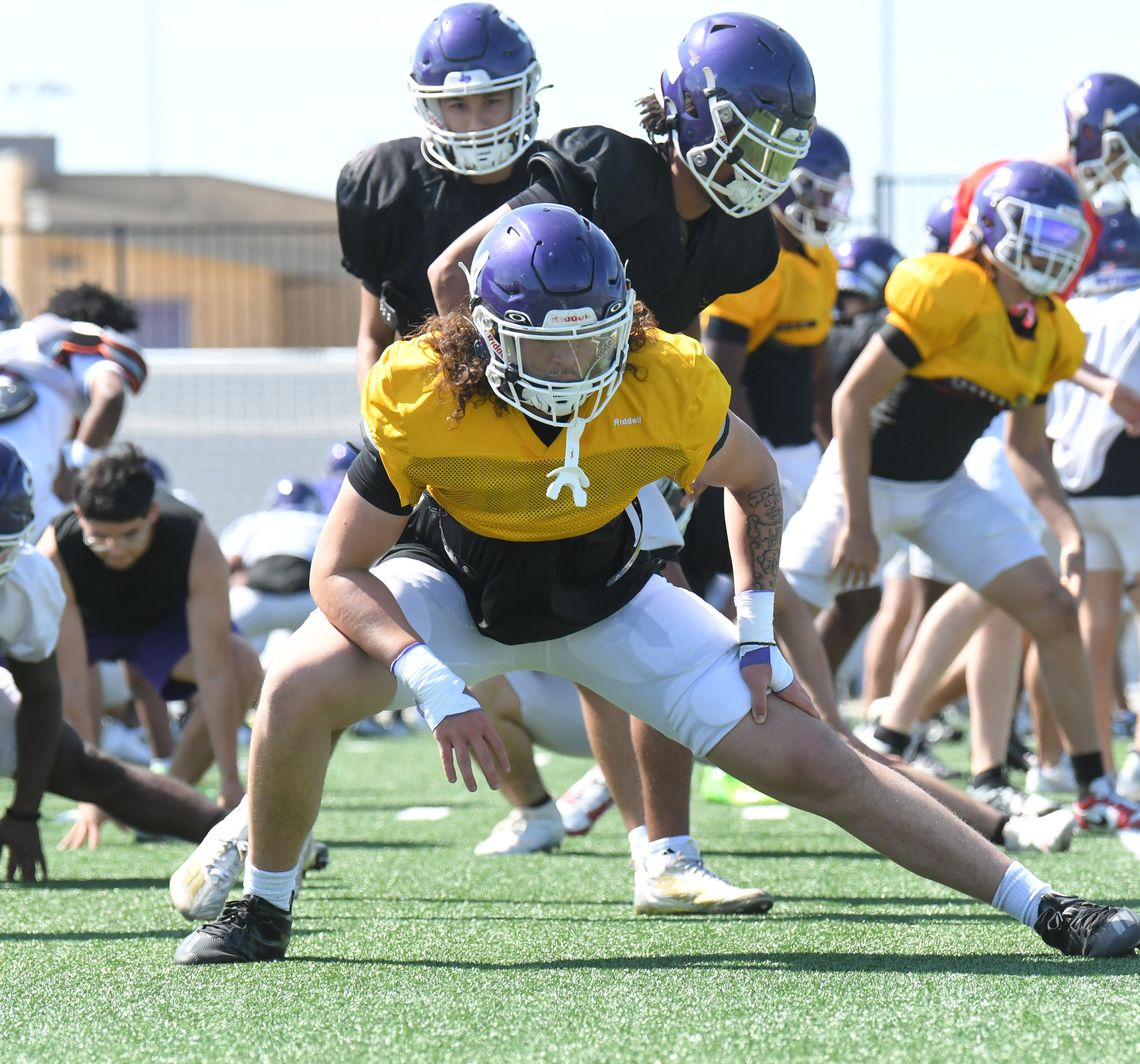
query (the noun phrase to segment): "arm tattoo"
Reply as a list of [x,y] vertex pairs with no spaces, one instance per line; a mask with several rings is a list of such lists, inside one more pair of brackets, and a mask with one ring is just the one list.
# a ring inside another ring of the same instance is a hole
[[756,590],[774,590],[778,571],[783,525],[782,497],[778,481],[759,490],[749,492],[743,501],[747,524],[746,529],[748,548],[752,570],[752,587]]

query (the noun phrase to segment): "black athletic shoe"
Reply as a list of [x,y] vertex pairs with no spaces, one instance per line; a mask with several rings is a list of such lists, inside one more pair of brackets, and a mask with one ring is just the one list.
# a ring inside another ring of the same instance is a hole
[[1049,893],[1041,899],[1039,914],[1034,929],[1046,943],[1065,954],[1102,957],[1130,956],[1140,942],[1140,916],[1130,910],[1089,902],[1078,897]]
[[291,932],[292,919],[290,913],[280,909],[260,897],[250,895],[226,905],[219,917],[186,937],[175,951],[174,960],[177,964],[243,963],[284,959]]

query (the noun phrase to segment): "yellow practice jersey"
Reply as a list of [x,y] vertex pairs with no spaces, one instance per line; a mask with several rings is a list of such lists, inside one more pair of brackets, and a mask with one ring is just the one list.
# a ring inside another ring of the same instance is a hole
[[832,313],[837,297],[837,261],[829,247],[804,246],[799,252],[781,248],[776,268],[765,281],[745,292],[722,296],[704,310],[701,317],[702,329],[707,330],[712,319],[733,323],[748,330],[747,349],[752,353],[769,340],[791,347],[813,347],[825,341],[830,330]]
[[390,345],[370,373],[362,400],[362,416],[387,473],[405,505],[414,504],[424,490],[463,527],[485,537],[518,542],[559,540],[591,533],[624,512],[641,487],[665,476],[689,488],[724,430],[730,387],[696,341],[686,336],[655,332],[641,349],[631,353],[623,381],[601,414],[586,425],[581,439],[579,465],[589,479],[586,507],[576,507],[568,490],[552,501],[546,494],[550,474],[565,464],[565,432],[546,446],[518,409],[498,409],[490,402],[469,403],[463,418],[453,419],[454,397],[439,385],[438,356],[423,337]]
[[893,272],[886,287],[887,324],[903,332],[914,346],[921,361],[908,369],[913,377],[946,382],[950,387],[961,381],[961,391],[994,400],[997,407],[1021,407],[1043,398],[1057,381],[1072,376],[1083,360],[1085,340],[1081,329],[1063,302],[1055,296],[1037,298],[1033,336],[1022,335],[1012,327],[1009,314],[997,288],[978,263],[944,254],[936,253],[902,261]]

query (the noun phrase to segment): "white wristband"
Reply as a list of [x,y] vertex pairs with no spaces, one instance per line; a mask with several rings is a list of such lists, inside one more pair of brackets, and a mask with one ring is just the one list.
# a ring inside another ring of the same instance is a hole
[[415,696],[418,710],[433,732],[446,717],[479,709],[477,700],[466,692],[463,681],[432,653],[422,642],[411,644],[392,661],[391,670],[397,679],[408,687]]
[[76,438],[70,442],[67,453],[67,464],[73,470],[80,471],[101,455],[101,451],[91,447]]
[[734,599],[737,615],[738,634],[740,643],[771,644],[775,642],[774,629],[774,591],[743,591],[736,594]]

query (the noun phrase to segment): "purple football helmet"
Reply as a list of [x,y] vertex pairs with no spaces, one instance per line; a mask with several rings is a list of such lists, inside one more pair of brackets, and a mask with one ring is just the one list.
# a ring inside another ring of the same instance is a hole
[[312,485],[305,481],[293,478],[281,478],[272,485],[265,497],[264,510],[299,510],[319,513],[323,512],[321,499]]
[[817,124],[812,132],[810,146],[805,157],[792,171],[790,186],[776,199],[785,223],[804,244],[822,247],[848,223],[851,194],[850,161],[848,153],[841,139],[829,129]]
[[1134,180],[1140,165],[1140,85],[1124,76],[1110,73],[1095,73],[1090,75],[1068,94],[1063,105],[1070,145],[1070,155],[1081,190],[1098,214],[1112,214],[1129,204],[1126,176],[1130,170]]
[[[517,23],[489,3],[465,3],[446,8],[429,26],[414,49],[409,85],[422,126],[422,151],[428,163],[461,175],[487,174],[505,168],[522,156],[536,136],[538,116],[536,98],[542,73],[529,39]],[[448,129],[442,103],[449,98],[490,94],[511,94],[511,118],[497,126],[477,131],[459,132]]]
[[18,303],[8,290],[0,284],[0,332],[16,328],[21,325],[23,320],[21,310]]
[[949,251],[951,240],[951,231],[952,221],[956,206],[956,199],[951,195],[947,195],[938,201],[931,209],[925,221],[925,249],[928,253],[935,252],[945,253]]
[[33,524],[33,490],[30,472],[14,446],[6,440],[0,438],[0,577],[4,576],[14,565],[20,549],[27,540]]
[[1129,211],[1123,211],[1102,218],[1103,228],[1093,257],[1078,284],[1077,293],[1082,296],[1105,294],[1140,287],[1140,221]]
[[569,417],[586,423],[600,413],[620,384],[628,350],[635,298],[615,247],[601,230],[568,206],[536,203],[513,210],[484,237],[475,252],[469,275],[473,321],[490,356],[485,375],[493,391],[506,402],[541,422],[561,426]]
[[353,445],[345,441],[337,441],[330,449],[327,456],[325,469],[328,476],[343,476],[352,464],[359,452]]
[[865,235],[846,240],[839,244],[835,252],[838,263],[837,286],[839,293],[853,293],[863,296],[879,307],[884,306],[884,290],[890,274],[903,257],[897,248],[886,239],[875,235]]
[[[695,23],[679,45],[676,60],[661,74],[660,95],[671,129],[672,141],[690,171],[717,205],[733,217],[749,216],[774,202],[790,183],[794,167],[808,152],[815,112],[815,83],[811,65],[801,47],[791,35],[770,21],[749,14],[729,13],[710,16]],[[727,165],[732,170],[729,177],[721,173]]]
[[968,220],[980,230],[984,243],[997,263],[1011,272],[1022,286],[1034,295],[1045,295],[1066,288],[1081,265],[1090,237],[1089,227],[1084,218],[1080,196],[1073,179],[1057,168],[1033,160],[1019,160],[1000,166],[984,180],[976,192]]

